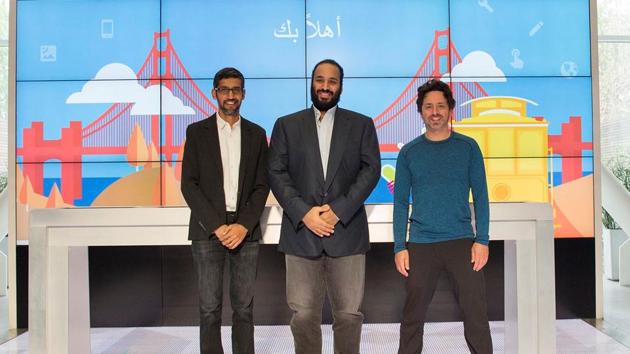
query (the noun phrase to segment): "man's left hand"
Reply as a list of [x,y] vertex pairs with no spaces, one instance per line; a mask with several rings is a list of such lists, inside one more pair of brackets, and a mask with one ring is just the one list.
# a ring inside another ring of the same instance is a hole
[[339,220],[339,219],[332,209],[328,204],[326,204],[321,207],[327,208],[327,211],[321,212],[320,216],[323,220],[329,224],[334,225],[336,225]]
[[239,246],[247,234],[247,229],[243,225],[234,223],[228,226],[228,230],[227,233],[221,242],[222,242],[223,246],[227,247],[229,249],[234,249]]
[[473,263],[473,270],[478,271],[482,269],[487,263],[489,256],[489,246],[478,243],[473,243],[471,250],[471,263]]

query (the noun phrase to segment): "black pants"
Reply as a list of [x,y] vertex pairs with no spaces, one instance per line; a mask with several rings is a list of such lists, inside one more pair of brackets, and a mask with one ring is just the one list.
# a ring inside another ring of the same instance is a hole
[[464,322],[465,338],[471,353],[480,354],[492,354],[492,343],[487,314],[487,307],[485,291],[485,283],[483,271],[476,272],[472,269],[471,256],[472,239],[461,239],[430,244],[408,243],[410,265],[409,276],[406,281],[407,296],[400,331],[400,339],[399,354],[416,354],[422,352],[424,327],[426,313],[433,296],[441,272],[446,271],[452,276],[455,296],[462,311]]

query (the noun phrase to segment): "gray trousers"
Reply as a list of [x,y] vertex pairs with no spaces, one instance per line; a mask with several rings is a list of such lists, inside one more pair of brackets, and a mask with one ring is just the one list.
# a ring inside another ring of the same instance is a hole
[[322,350],[322,336],[321,331],[322,309],[326,294],[328,294],[332,309],[333,319],[334,345],[334,352],[340,354],[356,354],[360,352],[360,341],[363,318],[360,308],[363,299],[365,278],[365,254],[342,257],[331,257],[324,255],[316,259],[293,256],[287,254],[285,258],[286,262],[286,280],[287,302],[293,313],[290,326],[294,339],[296,354],[320,354]]

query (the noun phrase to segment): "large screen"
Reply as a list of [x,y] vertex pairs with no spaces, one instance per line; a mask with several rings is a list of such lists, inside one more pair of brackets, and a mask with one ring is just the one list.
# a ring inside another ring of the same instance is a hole
[[421,134],[424,128],[415,104],[417,88],[432,77],[450,83],[457,101],[453,129],[476,139],[484,153],[490,198],[494,202],[546,201],[554,206],[555,237],[593,237],[593,130],[589,9],[588,0],[446,0],[344,1],[322,0],[219,1],[197,0],[73,0],[39,1],[17,1],[16,139],[18,238],[24,239],[29,208],[109,206],[185,206],[179,187],[186,125],[209,117],[217,108],[210,94],[214,73],[224,66],[234,66],[244,73],[247,95],[240,112],[243,116],[263,126],[269,135],[277,117],[309,107],[310,74],[316,62],[332,57],[344,67],[345,79],[340,106],[371,116],[377,129],[383,163],[380,181],[367,203],[391,203],[397,153],[403,145]]

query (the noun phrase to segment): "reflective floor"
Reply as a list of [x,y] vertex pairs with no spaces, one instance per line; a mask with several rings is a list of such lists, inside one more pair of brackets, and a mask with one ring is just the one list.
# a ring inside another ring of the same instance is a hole
[[630,348],[630,287],[620,286],[618,282],[605,279],[603,284],[604,288],[604,320],[599,320],[587,321],[606,334],[612,337],[621,343]]
[[[199,353],[198,344],[198,327],[152,327],[150,328],[97,328],[92,330],[92,353],[112,354],[117,353]],[[557,353],[630,353],[630,349],[626,347],[582,320],[559,320],[556,327],[557,333]],[[447,354],[468,352],[463,336],[462,323],[428,323],[425,332],[425,353]],[[361,353],[395,353],[398,346],[398,324],[365,324],[362,334]],[[294,353],[292,337],[288,326],[256,326],[256,352],[272,354]],[[27,353],[28,332],[0,346],[0,353]],[[503,353],[503,322],[492,322],[491,327],[495,353]],[[323,353],[332,353],[332,326],[322,326],[324,340]],[[226,353],[230,353],[230,327],[224,327],[222,331],[223,342]]]
[[8,296],[0,296],[0,344],[14,338],[19,334],[23,333],[25,331],[23,330],[9,329],[8,312]]
[[[622,287],[615,281],[604,280],[604,320],[559,320],[556,327],[557,337],[557,353],[630,353],[630,287]],[[92,353],[198,353],[198,327],[152,327],[150,328],[96,328],[92,330]],[[466,353],[467,349],[463,338],[463,329],[461,323],[431,323],[426,326],[426,349],[423,353]],[[363,331],[362,346],[362,353],[395,353],[397,348],[398,334],[398,324],[366,324]],[[290,329],[285,326],[257,326],[256,331],[256,353],[293,353],[293,347]],[[27,353],[28,332],[18,336],[21,331],[9,330],[6,319],[7,309],[7,297],[0,297],[0,344],[0,353]],[[503,322],[492,322],[491,326],[495,352],[499,353],[503,352]],[[332,352],[332,331],[330,326],[323,326],[324,346],[324,353]],[[223,328],[224,345],[227,353],[231,353],[229,344],[230,328]]]

